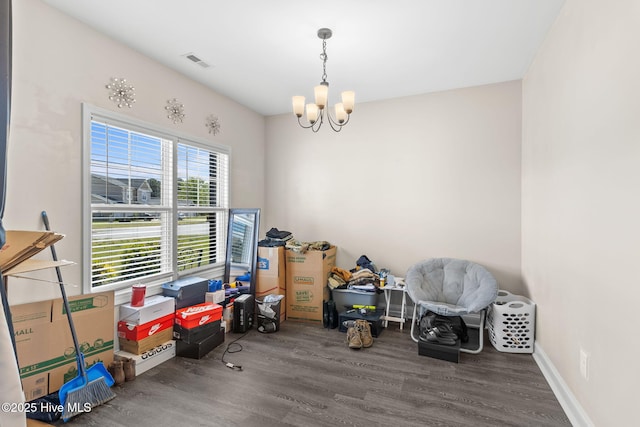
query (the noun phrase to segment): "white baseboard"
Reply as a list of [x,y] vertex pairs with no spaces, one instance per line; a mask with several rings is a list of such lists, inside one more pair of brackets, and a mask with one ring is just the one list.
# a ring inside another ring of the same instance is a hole
[[583,408],[577,400],[553,364],[536,340],[533,357],[566,414],[573,426],[578,427],[593,427],[594,425]]

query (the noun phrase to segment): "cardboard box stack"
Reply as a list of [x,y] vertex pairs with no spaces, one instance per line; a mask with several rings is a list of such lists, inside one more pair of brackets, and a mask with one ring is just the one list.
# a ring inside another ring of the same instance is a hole
[[323,301],[329,299],[329,290],[327,282],[331,269],[335,266],[337,249],[334,245],[325,251],[316,250],[309,250],[304,253],[300,253],[289,249],[285,250],[286,268],[286,305],[287,319],[317,323],[322,325],[323,313]]
[[[57,391],[64,384],[78,375],[75,351],[62,298],[51,300],[11,306],[21,379],[26,400],[29,401]],[[98,362],[102,362],[106,368],[113,360],[114,350],[114,292],[105,292],[93,294],[68,297],[80,346],[85,358],[86,367],[89,367]]]
[[285,248],[282,246],[278,247],[258,247],[258,257],[255,299],[260,302],[264,296],[271,294],[285,295],[285,297],[280,304],[280,322],[286,319],[286,275]]
[[173,336],[176,340],[176,356],[200,359],[224,341],[224,334],[221,330],[222,306],[212,302],[205,302],[209,287],[209,280],[197,277],[189,277],[166,283],[162,285],[163,295],[174,298],[176,302],[176,309],[173,319]]
[[160,364],[173,358],[176,356],[176,340],[169,340],[157,346],[138,355],[121,350],[115,353],[116,355],[127,358],[132,358],[135,362],[135,375],[137,376]]
[[203,357],[224,341],[224,332],[221,330],[222,306],[215,303],[205,302],[205,303],[183,308],[176,311],[175,316],[174,335],[177,339],[177,345],[176,352],[177,356],[199,359]]
[[145,298],[143,306],[135,307],[130,304],[124,304],[120,306],[120,320],[117,326],[120,350],[135,355],[140,355],[166,343],[173,339],[173,320],[175,309],[175,302],[174,298],[158,295]]

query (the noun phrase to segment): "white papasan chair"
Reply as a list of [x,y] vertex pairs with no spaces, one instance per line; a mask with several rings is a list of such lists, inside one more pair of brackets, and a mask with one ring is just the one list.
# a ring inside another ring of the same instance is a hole
[[[498,293],[498,284],[492,274],[481,265],[465,260],[450,258],[433,258],[418,263],[410,267],[406,274],[405,281],[407,293],[414,303],[411,331],[411,336],[414,341],[419,342],[415,330],[422,316],[428,311],[445,316],[461,316],[467,320],[467,326],[471,328],[478,327],[478,348],[468,348],[461,346],[460,351],[475,354],[481,352],[483,347],[483,332],[485,323],[487,307],[495,301]],[[476,320],[472,323],[467,319]]]

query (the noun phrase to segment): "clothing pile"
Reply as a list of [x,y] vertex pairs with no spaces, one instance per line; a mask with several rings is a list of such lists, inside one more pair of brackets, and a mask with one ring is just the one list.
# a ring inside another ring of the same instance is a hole
[[296,240],[292,239],[286,242],[286,249],[288,249],[298,253],[305,253],[310,250],[314,250],[323,251],[327,250],[331,248],[331,244],[326,241],[303,242]]
[[343,289],[346,288],[346,284],[351,280],[353,275],[350,271],[337,267],[333,267],[330,273],[328,280],[328,286],[332,289],[339,288]]
[[380,278],[376,266],[366,255],[362,255],[356,262],[356,267],[350,270],[345,270],[338,267],[333,267],[328,279],[328,286],[332,289],[348,289],[364,291],[375,291],[379,288]]
[[266,238],[258,242],[258,246],[265,247],[273,247],[286,246],[287,242],[293,239],[292,233],[288,231],[281,231],[276,228],[271,228],[266,234]]

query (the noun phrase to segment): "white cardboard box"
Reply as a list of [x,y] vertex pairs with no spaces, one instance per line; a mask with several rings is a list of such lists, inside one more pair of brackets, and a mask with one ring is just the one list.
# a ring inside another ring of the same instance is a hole
[[219,290],[217,291],[211,292],[207,292],[205,295],[205,302],[222,303],[225,299],[225,291],[223,290]]
[[129,304],[124,304],[120,306],[120,320],[129,323],[138,324],[138,325],[153,321],[159,318],[166,316],[175,312],[175,298],[160,295],[156,295],[145,298],[143,307],[134,307]]
[[171,340],[160,345],[139,355],[134,354],[123,351],[119,351],[115,353],[116,355],[133,359],[135,362],[135,374],[137,376],[162,363],[176,356],[176,340]]

